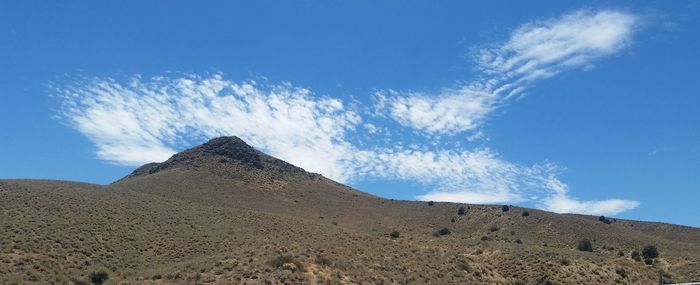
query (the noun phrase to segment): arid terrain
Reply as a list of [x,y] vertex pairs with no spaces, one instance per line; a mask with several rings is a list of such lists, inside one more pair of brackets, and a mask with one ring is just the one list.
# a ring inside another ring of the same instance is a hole
[[[235,137],[222,137],[175,155],[165,163],[144,165],[127,177],[108,185],[38,180],[0,180],[0,284],[587,284],[658,284],[660,273],[665,281],[686,282],[700,279],[700,229],[675,225],[579,215],[565,215],[518,207],[493,206],[389,200],[358,191],[259,152]],[[658,258],[645,258],[647,245],[658,248]],[[583,239],[590,241],[591,248],[580,247]]]

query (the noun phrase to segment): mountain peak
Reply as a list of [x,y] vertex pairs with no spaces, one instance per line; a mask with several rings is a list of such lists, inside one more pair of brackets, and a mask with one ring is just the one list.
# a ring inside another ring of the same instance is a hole
[[234,136],[222,136],[210,140],[203,144],[178,153],[174,155],[169,159],[161,163],[152,163],[146,164],[140,167],[126,177],[131,177],[152,174],[166,169],[175,168],[183,166],[202,165],[202,161],[215,164],[222,164],[235,163],[250,169],[267,170],[275,170],[279,173],[306,173],[303,169],[276,158],[267,155],[257,150],[238,137]]
[[228,159],[240,161],[242,164],[254,167],[262,170],[263,166],[260,156],[260,153],[241,139],[235,136],[216,137],[199,146],[184,152],[181,154],[190,153],[197,153],[223,156]]

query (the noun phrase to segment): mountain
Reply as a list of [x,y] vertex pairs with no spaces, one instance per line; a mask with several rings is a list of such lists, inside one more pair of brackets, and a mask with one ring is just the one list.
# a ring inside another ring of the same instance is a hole
[[[237,137],[221,137],[174,155],[165,162],[146,164],[125,177],[108,185],[42,180],[0,180],[0,284],[448,284],[657,284],[660,273],[665,280],[688,281],[700,278],[700,229],[675,225],[579,215],[565,215],[512,206],[474,205],[391,200],[371,195],[309,172],[256,150]],[[655,246],[660,256],[647,261],[633,259],[632,252],[642,253],[645,246]],[[584,238],[590,242],[591,252],[577,249]]]

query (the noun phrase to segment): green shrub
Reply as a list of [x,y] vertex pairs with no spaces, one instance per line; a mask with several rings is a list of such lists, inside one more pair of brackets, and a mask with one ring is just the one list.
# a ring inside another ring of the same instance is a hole
[[652,258],[645,258],[644,260],[645,264],[650,265],[652,265],[654,263],[654,259]]
[[526,210],[524,211],[520,214],[524,217],[528,216],[530,215],[529,211]]
[[399,238],[400,234],[398,231],[393,231],[390,233],[390,237],[393,239]]
[[509,211],[509,206],[505,205],[503,205],[502,208],[502,212],[505,212]]
[[604,216],[600,216],[598,219],[600,221],[606,224],[611,224],[612,222],[612,221]]
[[623,251],[619,251],[618,250],[617,255],[621,257],[625,256],[625,253]]
[[583,251],[592,252],[593,250],[591,242],[587,239],[583,239],[578,242],[577,248],[579,251]]
[[447,235],[451,233],[449,229],[447,228],[443,228],[435,232],[435,235],[438,236],[442,236]]
[[659,255],[658,249],[655,246],[651,245],[647,245],[649,246],[645,246],[642,251],[642,255],[645,259],[648,258],[657,258]]
[[90,273],[88,277],[93,284],[102,284],[109,279],[109,276],[107,272],[103,270],[99,270],[101,271],[98,271]]
[[458,210],[457,214],[460,216],[465,215],[466,211],[464,207],[460,207]]

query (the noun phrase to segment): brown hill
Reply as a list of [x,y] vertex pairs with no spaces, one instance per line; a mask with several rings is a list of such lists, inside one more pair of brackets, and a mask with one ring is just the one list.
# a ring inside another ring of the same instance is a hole
[[[235,137],[222,137],[177,154],[165,162],[144,165],[123,179],[106,186],[59,181],[15,180],[0,181],[0,284],[96,284],[105,279],[104,284],[350,284],[541,284],[656,284],[661,272],[666,280],[687,281],[700,278],[700,229],[667,224],[608,219],[609,224],[591,216],[557,214],[525,208],[459,204],[388,200],[358,191],[259,152]],[[632,258],[632,251],[641,252],[646,245],[654,245],[661,255],[647,264]],[[576,250],[582,238],[592,243],[592,252]],[[457,214],[460,207],[464,207],[464,215]]]

